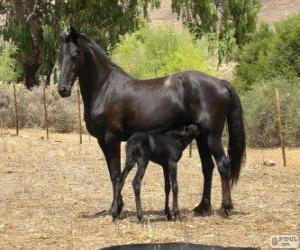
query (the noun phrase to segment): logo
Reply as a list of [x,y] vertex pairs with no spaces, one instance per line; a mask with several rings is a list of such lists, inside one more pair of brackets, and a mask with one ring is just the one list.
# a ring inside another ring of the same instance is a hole
[[272,235],[270,238],[270,247],[272,248],[283,249],[287,248],[291,249],[295,249],[298,248],[299,244],[299,237],[295,235]]

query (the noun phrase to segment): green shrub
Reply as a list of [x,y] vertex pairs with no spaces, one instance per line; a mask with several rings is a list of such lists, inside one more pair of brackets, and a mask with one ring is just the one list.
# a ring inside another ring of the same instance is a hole
[[296,15],[288,18],[280,22],[275,25],[275,31],[266,25],[261,25],[249,43],[239,51],[237,58],[239,64],[236,68],[234,83],[237,88],[243,91],[251,89],[254,84],[262,81],[279,77],[287,79],[291,83],[295,77],[300,77],[300,15]]
[[139,78],[149,78],[162,76],[179,71],[190,70],[197,70],[213,74],[216,68],[209,59],[208,50],[208,45],[206,40],[196,41],[190,33],[184,30],[180,31],[175,30],[172,26],[157,28],[151,28],[145,25],[145,27],[131,34],[126,35],[121,38],[121,42],[116,47],[112,53],[112,59],[130,74]]
[[299,110],[300,104],[300,88],[299,79],[294,81],[293,84],[289,84],[287,80],[281,79],[274,79],[255,86],[252,90],[248,91],[242,96],[242,100],[245,114],[245,120],[247,135],[248,146],[253,147],[272,147],[279,146],[278,127],[275,100],[275,88],[278,88],[280,92],[282,113],[286,145],[290,147],[300,146],[300,114]]
[[14,54],[16,53],[17,47],[12,44],[8,42],[0,41],[0,81],[5,82],[11,82],[16,80],[18,76],[18,73],[16,69],[16,61],[14,58]]

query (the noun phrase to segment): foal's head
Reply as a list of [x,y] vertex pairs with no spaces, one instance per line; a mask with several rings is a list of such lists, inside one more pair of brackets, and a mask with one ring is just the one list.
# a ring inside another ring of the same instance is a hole
[[80,55],[80,51],[78,46],[78,42],[79,34],[75,29],[71,27],[69,33],[63,32],[60,36],[61,40],[63,44],[60,53],[59,62],[60,60],[60,71],[58,85],[58,90],[59,94],[63,97],[67,97],[71,95],[71,90],[78,75],[79,67]]
[[194,138],[198,137],[199,133],[199,129],[196,125],[190,124],[192,125],[187,125],[182,128],[181,129],[168,131],[167,134],[176,135],[182,137],[190,138]]
[[192,124],[193,125],[184,126],[182,131],[182,135],[189,137],[193,137],[193,138],[198,136],[199,134],[199,130],[197,126]]

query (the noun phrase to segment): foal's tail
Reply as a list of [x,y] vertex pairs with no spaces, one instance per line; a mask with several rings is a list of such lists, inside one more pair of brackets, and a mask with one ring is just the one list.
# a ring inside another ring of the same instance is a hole
[[239,178],[241,168],[244,164],[245,160],[245,150],[246,146],[245,137],[245,133],[243,117],[243,111],[240,99],[235,90],[227,81],[225,84],[225,86],[228,91],[230,95],[230,103],[229,110],[227,116],[227,120],[229,136],[228,151],[228,155],[230,163],[230,173],[231,185],[236,184]]

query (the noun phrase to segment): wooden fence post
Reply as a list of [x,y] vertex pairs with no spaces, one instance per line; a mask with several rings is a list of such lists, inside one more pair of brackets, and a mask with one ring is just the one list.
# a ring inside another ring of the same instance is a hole
[[0,120],[0,135],[2,138],[3,132],[2,121],[2,117]]
[[282,123],[281,109],[280,96],[279,92],[277,88],[275,88],[276,101],[277,113],[278,129],[279,136],[282,152],[283,162],[283,166],[286,166],[286,158],[284,142],[283,130]]
[[13,86],[14,98],[15,114],[15,120],[16,134],[18,137],[19,133],[19,120],[18,105],[17,100],[16,87],[14,82],[13,81]]
[[43,88],[43,95],[44,107],[44,111],[45,119],[44,117],[46,132],[46,136],[47,140],[49,140],[49,136],[48,121],[47,105],[46,100],[46,83],[44,83]]
[[80,144],[82,144],[82,131],[81,116],[81,108],[80,95],[80,91],[78,83],[77,85],[77,96],[78,110],[78,114],[79,130],[79,136]]

